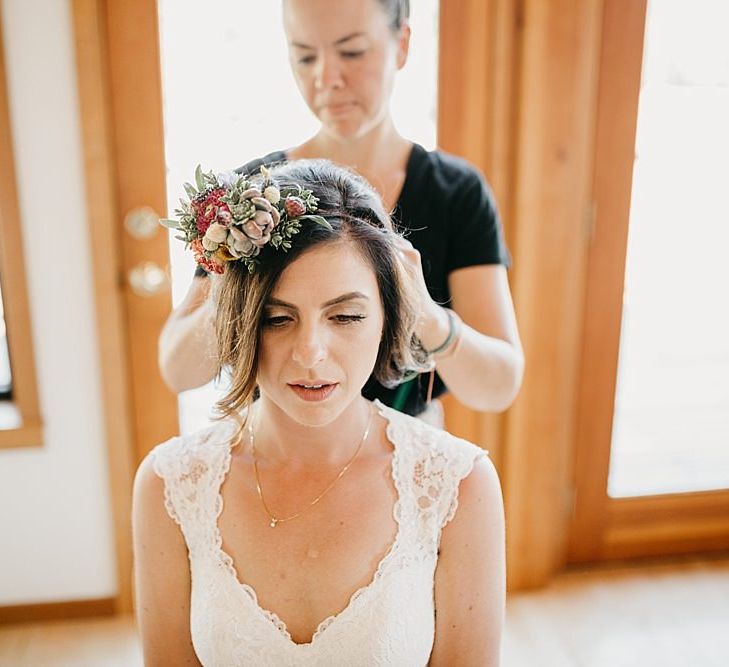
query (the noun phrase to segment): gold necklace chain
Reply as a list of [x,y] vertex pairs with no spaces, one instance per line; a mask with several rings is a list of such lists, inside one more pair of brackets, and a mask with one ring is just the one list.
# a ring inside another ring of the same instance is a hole
[[254,441],[253,419],[251,419],[250,434],[251,451],[253,459],[257,491],[262,504],[270,520],[270,527],[275,528],[277,524],[289,521],[297,517],[314,505],[328,492],[345,473],[354,461],[367,438],[369,433],[372,420],[372,409],[370,413],[365,431],[353,455],[336,477],[316,498],[300,511],[290,516],[281,518],[276,517],[269,509],[265,501],[261,487]]

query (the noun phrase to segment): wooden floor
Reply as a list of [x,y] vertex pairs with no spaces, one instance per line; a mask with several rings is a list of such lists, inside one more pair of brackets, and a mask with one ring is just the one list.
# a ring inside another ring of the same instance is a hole
[[[709,560],[689,560],[660,564],[617,566],[595,570],[570,571],[557,577],[549,587],[540,591],[510,595],[507,604],[507,618],[503,649],[503,667],[725,667],[729,665],[729,561],[728,557]],[[0,667],[142,667],[141,652],[131,617],[6,626],[0,627]]]
[[538,592],[511,595],[507,603],[507,620],[504,639],[503,667],[729,667],[729,556],[710,560],[687,559],[664,564],[617,566],[596,570],[574,571],[560,575],[549,587]]

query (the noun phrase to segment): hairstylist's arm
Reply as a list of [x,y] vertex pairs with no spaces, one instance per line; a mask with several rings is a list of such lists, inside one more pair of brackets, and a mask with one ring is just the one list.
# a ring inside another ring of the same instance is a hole
[[[477,411],[502,412],[512,404],[520,388],[524,369],[524,359],[505,267],[501,265],[478,265],[455,270],[449,274],[452,308],[463,320],[461,339],[454,354],[435,359],[438,372],[452,394],[463,404]],[[429,297],[423,276],[420,255],[408,241],[400,241],[406,268],[418,287],[421,297],[421,320],[419,335],[423,345],[427,350],[436,349],[448,337],[449,319],[444,309]]]
[[213,313],[210,299],[211,277],[195,277],[185,298],[176,309],[171,312],[161,332],[158,347],[158,360],[162,376],[167,385],[176,393],[198,387],[207,383],[215,377],[216,372]]

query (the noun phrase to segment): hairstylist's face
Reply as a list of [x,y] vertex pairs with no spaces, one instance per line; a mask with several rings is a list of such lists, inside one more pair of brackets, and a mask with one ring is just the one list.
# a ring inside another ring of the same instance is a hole
[[312,426],[323,426],[334,420],[358,397],[376,362],[383,328],[383,311],[377,282],[373,269],[350,244],[334,243],[315,248],[305,253],[286,268],[276,286],[266,307],[259,351],[258,383],[263,399],[271,401],[296,422]]
[[409,28],[403,27],[397,36],[388,25],[388,17],[378,0],[286,0],[284,4],[284,22],[289,44],[291,65],[299,88],[308,106],[321,122],[324,129],[341,138],[360,136],[380,123],[388,115],[390,97],[396,72],[405,64],[408,48]]

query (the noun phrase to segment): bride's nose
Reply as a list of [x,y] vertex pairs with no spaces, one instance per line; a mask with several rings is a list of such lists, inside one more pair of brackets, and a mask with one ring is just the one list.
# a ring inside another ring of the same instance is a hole
[[297,331],[293,346],[292,354],[293,360],[303,368],[313,368],[327,357],[326,337],[326,332],[319,326],[315,323],[306,324],[302,323]]

